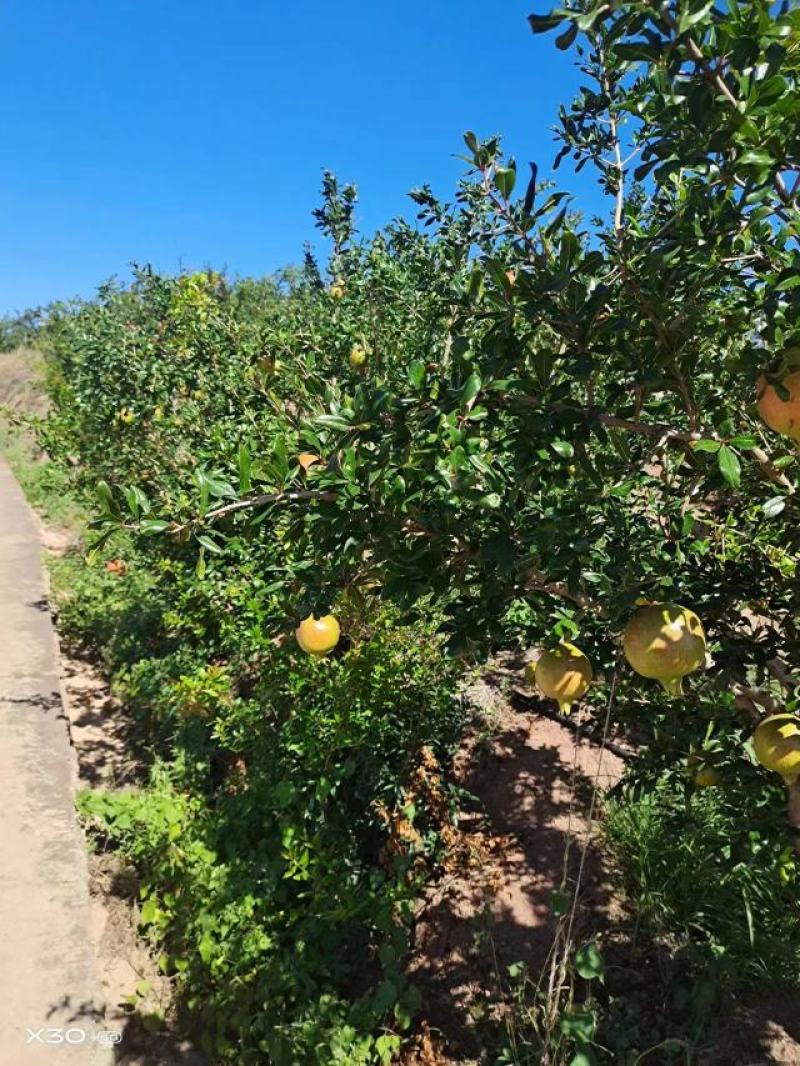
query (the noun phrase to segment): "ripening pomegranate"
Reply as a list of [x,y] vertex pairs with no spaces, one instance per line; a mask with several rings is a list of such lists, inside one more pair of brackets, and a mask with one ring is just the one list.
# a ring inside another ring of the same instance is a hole
[[299,624],[296,630],[296,640],[303,651],[314,656],[323,657],[335,648],[340,638],[340,627],[336,618],[331,615],[318,618],[311,614]]
[[626,658],[634,670],[644,677],[658,680],[669,694],[675,696],[682,695],[682,678],[697,669],[705,662],[706,642],[702,624],[694,612],[677,604],[658,603],[640,607],[629,621],[623,635],[623,645]]
[[572,703],[582,697],[588,689],[593,679],[593,668],[587,657],[573,644],[563,642],[554,649],[545,651],[536,663],[530,663],[526,668],[526,679],[546,697],[557,701],[562,714],[569,714]]
[[359,371],[364,368],[367,361],[368,354],[366,349],[363,345],[355,344],[351,349],[349,356],[349,366],[355,371]]
[[800,370],[794,370],[782,379],[782,384],[789,394],[788,399],[783,399],[778,393],[775,387],[768,382],[766,376],[762,374],[757,381],[757,405],[760,416],[768,427],[778,433],[800,442]]
[[800,719],[792,713],[781,713],[769,717],[760,723],[753,735],[753,748],[759,762],[767,768],[781,774],[788,783],[792,783],[800,774]]

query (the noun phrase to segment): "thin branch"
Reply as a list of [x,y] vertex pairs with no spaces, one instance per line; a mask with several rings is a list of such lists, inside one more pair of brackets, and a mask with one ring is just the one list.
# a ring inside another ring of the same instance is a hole
[[786,205],[792,205],[793,201],[792,194],[789,193],[782,176],[778,171],[773,177],[773,184],[782,202]]
[[546,257],[536,246],[535,241],[531,236],[527,229],[516,220],[508,204],[503,202],[495,193],[492,186],[488,167],[483,167],[481,171],[482,175],[484,192],[496,213],[505,220],[506,224],[523,242],[533,260],[541,265],[546,262]]
[[[683,35],[689,54],[699,67],[706,81],[714,88],[739,112],[739,102],[727,84],[718,71],[714,70],[698,44],[691,34],[687,33]],[[798,181],[790,194],[780,172],[776,172],[772,178],[772,183],[782,203],[787,206],[794,206]],[[671,14],[664,9],[661,14],[665,22],[678,38],[680,35],[677,23]]]
[[337,493],[330,490],[301,490],[287,492],[264,494],[237,501],[222,506],[179,525],[172,526],[169,531],[172,535],[176,535],[191,527],[209,523],[227,515],[244,510],[258,509],[276,503],[292,503],[317,500],[331,502],[337,499]]
[[529,591],[546,593],[560,598],[569,600],[585,610],[590,611],[603,618],[608,617],[608,613],[599,601],[580,592],[572,593],[565,582],[548,580],[545,575],[535,570],[527,575],[525,587]]
[[[671,427],[655,423],[642,423],[620,418],[616,416],[589,411],[587,408],[578,411],[586,417],[593,417],[608,428],[615,428],[671,443],[683,444],[689,446],[699,439],[709,439],[724,443],[715,433],[696,430],[689,432],[677,430]],[[759,448],[750,448],[750,453],[766,478],[771,481],[782,485],[791,494],[796,488],[789,478],[776,468],[764,451]]]
[[[622,418],[593,409],[576,407],[563,403],[553,403],[549,409],[559,412],[568,412],[591,421],[596,421],[606,427],[633,433],[666,443],[689,447],[695,442],[702,439],[713,440],[724,445],[725,440],[712,431],[703,431],[699,429],[684,431],[659,423],[645,423]],[[754,447],[748,450],[766,479],[783,486],[789,494],[795,493],[795,487],[791,480],[776,467],[762,449]],[[525,405],[538,408],[542,406],[541,402],[537,397],[519,396],[512,399]]]
[[617,115],[612,103],[613,98],[611,81],[605,63],[605,56],[602,49],[598,44],[598,53],[603,72],[601,83],[604,92],[608,99],[608,119],[614,155],[614,161],[613,166],[617,174],[615,196],[614,228],[618,247],[622,251],[625,233],[624,221],[625,191],[625,169],[622,156]]

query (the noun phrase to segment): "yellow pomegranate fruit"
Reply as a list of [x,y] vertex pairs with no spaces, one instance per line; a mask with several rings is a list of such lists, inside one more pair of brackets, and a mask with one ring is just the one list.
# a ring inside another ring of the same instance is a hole
[[710,767],[701,767],[693,777],[693,784],[698,788],[716,787],[722,784],[722,778],[718,771]]
[[546,697],[557,701],[562,714],[569,714],[572,703],[582,697],[588,689],[593,679],[593,671],[591,663],[581,650],[569,643],[563,642],[553,649],[544,652],[537,662],[528,664],[526,668],[526,679]]
[[722,784],[722,775],[715,769],[707,765],[699,754],[695,753],[689,755],[687,761],[687,773],[696,788],[705,788],[718,786]]
[[703,665],[706,651],[706,640],[701,621],[694,612],[677,604],[658,603],[640,607],[630,619],[623,634],[623,645],[626,658],[634,670],[642,676],[658,680],[670,696],[682,695],[682,678]]
[[781,713],[769,717],[760,723],[753,735],[753,747],[758,761],[765,767],[782,775],[788,784],[793,782],[800,774],[800,719],[792,713]]
[[299,464],[305,473],[309,468],[320,461],[320,457],[314,453],[306,452],[301,452],[297,458]]
[[296,639],[302,650],[309,654],[320,657],[327,655],[338,643],[340,636],[340,626],[335,617],[331,615],[317,618],[312,614],[302,621],[296,630]]
[[329,291],[332,298],[337,300],[343,297],[345,290],[344,284],[340,279],[336,279],[331,285]]
[[351,369],[358,371],[364,367],[367,361],[367,351],[364,346],[357,344],[350,349],[349,362]]
[[129,424],[133,422],[135,418],[133,411],[128,408],[124,408],[119,411],[118,416],[119,420],[124,423]]
[[800,442],[800,370],[794,370],[782,379],[782,384],[789,393],[788,399],[783,399],[778,393],[775,387],[768,382],[766,376],[762,374],[757,381],[757,405],[760,416],[766,425],[775,432]]

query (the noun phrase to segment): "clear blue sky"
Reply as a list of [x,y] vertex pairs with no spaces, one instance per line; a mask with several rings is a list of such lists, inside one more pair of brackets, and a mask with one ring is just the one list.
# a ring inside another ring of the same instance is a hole
[[[461,171],[462,132],[470,127],[481,135],[500,133],[521,164],[535,158],[546,172],[555,154],[551,130],[559,102],[570,99],[579,81],[573,58],[556,50],[552,35],[533,37],[526,23],[532,0],[348,0],[335,4],[312,0],[108,0],[0,0],[0,110],[3,163],[0,169],[0,313],[90,292],[111,274],[125,274],[132,259],[165,270],[208,265],[241,274],[262,274],[301,258],[303,241],[316,238],[310,212],[317,203],[322,167],[360,186],[360,227],[369,232],[397,214],[413,211],[406,191],[427,181],[446,196]],[[558,174],[563,185],[583,192],[583,206],[596,210],[602,197],[591,176],[574,176],[567,165]]]

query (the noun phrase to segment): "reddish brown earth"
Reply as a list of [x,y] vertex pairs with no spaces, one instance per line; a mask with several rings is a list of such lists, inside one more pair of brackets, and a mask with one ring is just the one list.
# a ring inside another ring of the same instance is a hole
[[[617,755],[583,739],[558,721],[516,708],[490,675],[471,689],[471,698],[482,706],[481,718],[456,758],[455,770],[458,781],[477,801],[459,826],[474,843],[471,858],[430,888],[417,916],[411,977],[423,990],[426,1018],[433,1030],[444,1034],[452,1062],[480,1061],[484,1024],[503,1016],[508,966],[522,961],[532,976],[547,968],[557,923],[550,905],[554,890],[573,891],[584,845],[586,849],[573,933],[578,942],[619,912],[610,873],[596,839],[603,792],[620,778],[624,761]],[[588,817],[595,792],[594,819]]]
[[[674,945],[649,942],[624,904],[624,895],[598,837],[604,791],[621,778],[625,756],[634,756],[616,736],[611,751],[579,735],[517,683],[519,663],[484,676],[469,692],[481,712],[454,765],[458,782],[475,797],[458,825],[468,850],[428,890],[417,915],[410,975],[423,992],[423,1021],[403,1066],[476,1066],[495,1061],[487,1050],[510,1015],[508,965],[523,962],[534,982],[542,972],[547,978],[557,923],[550,906],[554,890],[574,891],[581,853],[586,844],[573,937],[576,943],[598,935],[609,965],[617,969],[616,982],[638,1016],[643,1047],[647,1048],[648,1017],[659,1017],[674,960]],[[698,1041],[705,1049],[687,1048],[677,1057],[650,1050],[646,1066],[800,1066],[800,1002],[779,993],[739,1003]]]

